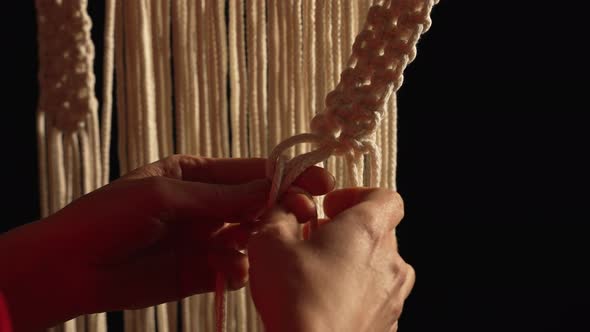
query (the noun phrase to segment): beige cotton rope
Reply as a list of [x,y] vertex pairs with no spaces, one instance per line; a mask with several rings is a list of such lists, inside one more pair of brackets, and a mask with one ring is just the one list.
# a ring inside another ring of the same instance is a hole
[[[402,82],[404,69],[414,58],[416,41],[430,26],[429,13],[436,0],[199,0],[105,0],[102,104],[100,120],[94,91],[93,48],[86,0],[36,0],[38,20],[40,93],[37,122],[41,203],[43,217],[58,210],[71,200],[108,182],[112,110],[116,109],[118,161],[121,174],[174,153],[198,155],[205,157],[268,157],[266,176],[273,181],[270,207],[303,170],[314,164],[323,164],[339,181],[338,186],[370,185],[395,188],[396,138],[396,92]],[[225,278],[220,274],[217,279],[217,294],[203,294],[145,309],[124,311],[125,332],[186,331],[263,331],[262,323],[252,301],[249,286],[237,291],[225,292]],[[106,315],[100,314],[75,319],[60,325],[54,332],[106,331]],[[319,197],[318,208],[321,217],[321,201]]]
[[[41,205],[41,215],[45,217],[57,211],[74,199],[100,187],[108,181],[108,158],[100,151],[101,147],[108,149],[107,145],[110,140],[110,113],[109,104],[110,86],[107,78],[104,89],[103,132],[100,136],[98,109],[98,105],[95,95],[95,79],[93,70],[94,58],[94,46],[91,39],[91,22],[87,10],[87,0],[38,0],[35,2],[37,15],[39,72],[38,77],[40,92],[36,117]],[[79,331],[106,332],[106,314],[95,314],[72,319],[51,329],[53,331],[75,332]],[[109,30],[112,25],[107,22],[105,26],[105,77],[111,76],[112,66],[108,65],[108,55],[112,50]]]
[[[380,182],[381,156],[375,144],[375,133],[384,115],[385,105],[392,93],[398,90],[403,81],[403,70],[416,58],[416,45],[420,35],[426,32],[431,25],[430,12],[433,6],[439,0],[390,0],[381,5],[375,5],[370,8],[364,28],[356,38],[352,48],[352,53],[335,89],[326,96],[324,111],[316,115],[311,121],[311,133],[297,134],[278,144],[270,153],[267,164],[267,177],[273,180],[269,202],[270,206],[292,183],[306,168],[323,161],[334,155],[345,156],[348,164],[349,176],[355,186],[362,185],[357,181],[360,177],[358,164],[364,154],[370,156],[370,186],[377,186]],[[303,143],[313,143],[317,149],[286,161],[283,155],[286,150]]]
[[[352,186],[361,186],[359,165],[363,155],[369,155],[370,159],[369,185],[373,187],[379,185],[381,170],[381,156],[375,141],[376,131],[384,115],[385,106],[392,93],[398,90],[403,81],[403,70],[416,58],[416,45],[421,34],[425,33],[431,25],[430,12],[438,0],[389,0],[370,7],[364,27],[354,42],[351,56],[336,88],[326,96],[324,111],[316,115],[311,121],[312,133],[305,133],[292,136],[279,143],[270,153],[267,163],[266,175],[272,182],[267,208],[271,207],[301,173],[309,167],[324,161],[333,155],[345,156],[349,172],[348,177]],[[226,330],[225,299],[225,278],[218,272],[216,280],[216,307],[217,331],[222,332]],[[313,143],[317,149],[302,155],[298,147],[296,155],[291,161],[284,153],[287,149],[301,145],[303,143]],[[313,231],[318,224],[312,224]]]

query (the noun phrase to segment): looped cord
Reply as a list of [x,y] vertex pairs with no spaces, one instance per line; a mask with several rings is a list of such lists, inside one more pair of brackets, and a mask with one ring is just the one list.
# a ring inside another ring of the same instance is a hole
[[[416,44],[421,34],[427,31],[430,26],[430,10],[439,0],[386,0],[383,5],[375,5],[371,7],[363,29],[354,42],[351,56],[336,88],[326,96],[324,111],[315,115],[310,124],[313,133],[305,133],[293,136],[279,143],[270,153],[266,167],[266,177],[273,180],[266,209],[272,208],[276,201],[305,169],[326,160],[333,155],[344,156],[348,165],[350,182],[355,186],[361,186],[360,166],[364,155],[368,155],[370,159],[370,185],[375,187],[379,184],[381,156],[375,142],[375,133],[383,116],[384,106],[391,94],[399,89],[403,81],[403,70],[416,57]],[[315,150],[297,156],[290,160],[283,154],[288,149],[303,143],[311,143],[316,146]],[[222,312],[218,312],[218,331],[223,331],[226,327]],[[217,289],[218,294],[224,291],[220,283]]]
[[[326,96],[324,111],[317,114],[312,120],[310,125],[312,132],[293,136],[278,144],[269,155],[266,172],[267,177],[272,180],[271,192],[267,206],[272,206],[278,198],[306,168],[326,160],[332,155],[344,156],[348,164],[350,182],[356,186],[360,186],[359,164],[363,162],[363,155],[369,155],[369,184],[376,187],[380,181],[381,156],[375,142],[375,133],[383,116],[384,106],[391,94],[399,89],[403,81],[403,71],[416,55],[416,44],[421,34],[427,31],[431,25],[430,11],[439,0],[389,0],[371,7],[364,26],[354,42],[351,56],[336,88]],[[316,149],[287,161],[283,154],[288,149],[300,143],[312,143],[316,145]]]

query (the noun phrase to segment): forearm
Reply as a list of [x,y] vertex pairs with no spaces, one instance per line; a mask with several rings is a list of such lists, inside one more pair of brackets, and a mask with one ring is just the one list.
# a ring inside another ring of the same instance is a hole
[[43,222],[36,222],[14,230],[0,236],[0,288],[6,299],[12,322],[15,331],[37,331],[68,319],[78,314],[81,309],[71,305],[80,292],[81,280],[72,275],[76,273],[67,261],[59,257],[55,257],[57,253],[40,235],[39,228],[44,228]]

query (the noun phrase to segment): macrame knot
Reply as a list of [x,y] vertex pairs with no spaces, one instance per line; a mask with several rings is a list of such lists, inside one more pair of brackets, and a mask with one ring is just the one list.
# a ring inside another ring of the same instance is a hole
[[369,140],[362,141],[348,136],[342,135],[337,138],[332,142],[328,143],[334,148],[333,153],[335,155],[343,155],[351,153],[355,153],[364,154],[368,153],[368,148]]
[[38,24],[39,44],[39,82],[42,87],[39,98],[39,110],[47,113],[47,117],[52,125],[65,132],[74,132],[83,128],[86,117],[98,108],[98,104],[94,94],[95,77],[93,72],[94,48],[91,38],[91,21],[86,9],[87,1],[69,0],[37,0],[36,4],[39,14]]

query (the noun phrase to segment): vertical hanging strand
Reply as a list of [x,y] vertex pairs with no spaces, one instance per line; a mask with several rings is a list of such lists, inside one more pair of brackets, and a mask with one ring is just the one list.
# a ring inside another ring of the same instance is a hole
[[342,12],[345,7],[343,5],[341,0],[333,0],[332,11],[330,16],[333,20],[332,25],[332,38],[334,49],[333,47],[334,52],[333,59],[334,67],[333,76],[334,86],[338,83],[340,74],[342,70],[342,64],[348,57],[350,50],[348,49],[343,49],[345,42],[343,36],[343,20],[342,18],[343,14]]
[[177,88],[182,89],[181,93],[186,94],[188,101],[188,106],[186,110],[186,120],[184,124],[186,131],[186,139],[187,153],[197,155],[200,153],[199,126],[199,96],[197,84],[197,79],[199,72],[197,69],[197,45],[200,41],[196,38],[197,32],[197,26],[196,17],[197,5],[195,1],[188,1],[188,7],[186,33],[187,43],[184,48],[185,50],[187,67],[183,69],[183,75],[186,75],[185,86]]
[[48,169],[48,165],[47,160],[48,156],[47,149],[47,142],[46,119],[46,113],[39,109],[36,114],[37,148],[38,146],[38,164],[39,184],[41,212],[41,217],[43,218],[49,215],[49,192]]
[[207,58],[208,86],[207,91],[209,95],[209,99],[210,107],[208,108],[210,121],[207,125],[210,128],[209,137],[211,141],[211,153],[210,157],[220,157],[218,154],[221,144],[220,130],[221,112],[220,106],[221,106],[220,98],[218,70],[219,59],[216,29],[217,24],[215,12],[217,11],[216,4],[217,0],[206,0],[205,3],[206,29],[205,50],[207,54]]
[[126,79],[124,46],[125,42],[123,16],[124,18],[124,7],[121,1],[117,1],[115,8],[116,13],[115,26],[115,63],[116,85],[117,117],[117,128],[118,132],[117,136],[118,144],[118,154],[119,166],[121,174],[125,173],[129,170],[129,166],[127,144],[127,125],[126,116],[127,112],[126,101]]
[[63,134],[64,156],[64,165],[66,190],[65,197],[65,202],[71,202],[73,199],[73,174],[74,170],[73,159],[73,146],[72,137],[75,133],[68,132]]
[[329,91],[333,90],[337,82],[334,78],[335,72],[335,63],[336,59],[334,53],[336,51],[336,47],[334,45],[335,41],[334,39],[333,30],[336,29],[335,24],[336,18],[333,14],[334,0],[330,0],[325,2],[324,14],[325,20],[324,18],[325,27],[324,31],[325,35],[325,47],[327,51],[324,65],[326,69],[324,73],[325,76],[326,88]]
[[[316,107],[315,101],[316,97],[316,64],[314,48],[316,47],[316,34],[315,25],[316,23],[314,14],[315,6],[315,0],[304,0],[303,5],[303,41],[302,45],[304,58],[303,60],[304,66],[304,76],[303,83],[305,90],[305,107],[305,117],[308,121],[315,115]],[[309,130],[307,126],[305,130]]]
[[[310,118],[306,118],[306,114],[304,101],[305,91],[303,81],[305,78],[305,70],[303,64],[303,37],[303,19],[302,15],[303,7],[303,0],[295,0],[294,5],[294,9],[291,15],[293,17],[294,41],[294,49],[292,52],[294,56],[294,71],[293,80],[291,84],[294,88],[294,105],[293,114],[294,112],[296,126],[295,131],[298,134],[306,132]],[[296,148],[296,154],[298,155],[307,152],[308,144],[299,144]]]
[[82,176],[83,192],[85,194],[90,192],[93,190],[92,175],[91,177],[92,169],[92,163],[93,155],[91,151],[91,144],[89,134],[85,126],[80,131],[80,145],[82,161],[82,166],[83,178]]
[[172,6],[171,10],[172,16],[173,49],[174,79],[174,105],[175,119],[176,141],[177,152],[186,154],[187,150],[185,135],[186,137],[186,130],[184,126],[186,121],[186,110],[187,106],[183,89],[185,85],[185,72],[187,67],[183,50],[186,46],[186,31],[187,19],[186,0],[180,0],[176,1],[172,1]]
[[137,108],[135,91],[137,91],[136,81],[134,75],[134,51],[136,47],[134,43],[134,27],[135,25],[132,5],[135,1],[124,1],[124,18],[122,22],[125,24],[124,31],[125,35],[124,39],[125,43],[124,49],[125,61],[125,75],[126,113],[125,111],[127,127],[126,129],[128,146],[128,171],[136,168],[139,161],[137,136],[135,132],[136,124],[135,113]]
[[50,161],[49,159],[50,171],[50,189],[51,187],[50,197],[52,197],[52,205],[50,210],[50,214],[55,212],[62,208],[66,203],[65,197],[66,193],[65,173],[64,166],[63,136],[62,132],[50,123],[48,128],[49,128],[50,141],[49,142],[50,149],[49,153]]
[[[382,172],[381,181],[378,186],[385,188],[388,187],[388,176],[389,168],[387,164],[389,161],[389,149],[388,134],[391,125],[389,120],[389,116],[385,115],[382,120],[380,125],[376,133],[377,137],[376,143],[378,147],[381,151],[381,168]],[[384,105],[386,114],[392,111],[390,107],[390,101]]]
[[280,66],[279,26],[278,11],[278,2],[281,0],[269,0],[268,3],[268,54],[269,106],[268,122],[269,138],[269,146],[276,146],[282,139],[281,131],[282,125],[282,110],[280,100],[280,80],[279,76]]
[[77,319],[75,318],[65,322],[62,324],[64,332],[77,332],[77,325],[76,323]]
[[[285,1],[283,14],[284,28],[283,30],[284,42],[283,48],[285,52],[286,62],[286,86],[287,106],[286,110],[287,114],[287,131],[285,134],[289,137],[295,135],[297,126],[296,124],[295,103],[295,69],[296,55],[295,34],[294,32],[296,29],[294,25],[295,19],[295,1]],[[289,154],[293,158],[297,152],[297,148],[293,149],[290,149]]]
[[257,35],[256,42],[257,56],[255,60],[258,62],[257,69],[258,102],[257,107],[259,122],[259,128],[258,126],[261,154],[262,156],[266,156],[268,148],[268,136],[267,132],[268,114],[268,108],[267,77],[268,66],[267,53],[267,17],[266,13],[267,9],[265,0],[255,0],[256,11],[258,16],[257,25]]
[[[131,89],[127,92],[133,97],[130,100],[132,106],[129,113],[131,121],[130,132],[134,138],[135,144],[134,148],[135,152],[134,168],[139,167],[145,159],[144,152],[145,152],[143,144],[145,132],[144,113],[141,111],[145,108],[143,96],[145,92],[141,90],[142,85],[141,64],[141,34],[139,24],[139,17],[140,13],[139,8],[139,1],[127,1],[130,10],[126,12],[129,19],[129,38],[131,47],[128,51],[131,61],[126,64],[131,69],[131,75],[128,77]],[[144,310],[138,310],[143,314]]]
[[216,38],[216,53],[218,56],[218,61],[216,67],[218,77],[216,91],[219,100],[219,104],[216,110],[219,114],[220,118],[218,124],[220,128],[220,148],[219,155],[222,157],[229,157],[229,133],[227,89],[228,79],[228,65],[227,30],[225,14],[226,8],[226,1],[213,1],[216,5],[214,15]]
[[211,156],[211,149],[212,143],[210,137],[211,128],[210,111],[210,104],[209,87],[211,83],[209,80],[209,73],[207,69],[207,49],[210,47],[207,36],[207,18],[205,12],[205,1],[197,1],[196,19],[197,25],[197,64],[198,72],[199,108],[200,115],[199,119],[200,125],[200,142],[201,150],[200,155],[205,156]]
[[247,0],[246,16],[247,38],[247,58],[248,82],[250,82],[249,107],[249,138],[252,156],[257,157],[261,157],[260,141],[260,137],[263,133],[259,131],[259,113],[257,109],[259,96],[258,97],[259,88],[257,81],[258,69],[257,71],[258,61],[257,56],[258,50],[256,46],[258,37],[257,33],[258,25],[258,15],[257,11],[256,0]]
[[[74,199],[78,198],[83,194],[81,184],[82,175],[81,170],[80,150],[79,139],[79,133],[74,133],[72,136],[73,153],[72,157],[73,161],[73,170],[74,168],[73,177],[73,195]],[[92,330],[92,326],[88,327]]]
[[324,39],[324,23],[326,19],[324,17],[324,9],[326,0],[316,0],[315,13],[314,12],[315,20],[315,43],[314,47],[316,63],[315,67],[317,71],[317,85],[315,113],[323,112],[324,102],[323,98],[327,92],[325,80],[324,69],[326,64],[324,55],[327,51]]
[[180,304],[181,310],[182,321],[181,324],[181,331],[198,331],[197,329],[193,329],[191,323],[192,323],[191,298],[192,297],[187,297],[183,299],[182,299]]
[[110,158],[111,129],[112,111],[113,76],[114,66],[114,53],[115,41],[114,37],[116,0],[105,0],[104,42],[103,63],[103,74],[101,128],[101,138],[102,148],[101,152],[102,164],[102,174],[101,185],[105,185],[109,182]]
[[[164,77],[162,82],[165,86],[164,92],[165,94],[165,102],[162,103],[166,111],[163,118],[167,120],[163,124],[167,139],[167,146],[164,152],[163,156],[167,156],[173,153],[175,147],[173,135],[173,127],[174,125],[172,91],[172,75],[171,52],[171,0],[163,0],[159,2],[162,7],[161,11],[162,13],[163,25],[162,34],[164,39],[163,46],[163,67]],[[158,45],[162,48],[162,43]]]
[[279,101],[280,101],[279,111],[281,115],[281,135],[280,140],[283,140],[291,135],[288,134],[291,126],[288,105],[288,57],[288,45],[286,29],[286,1],[276,1],[277,9],[277,19],[276,23],[278,26],[278,36],[279,36],[277,48],[280,64],[278,68]]
[[154,62],[152,48],[151,23],[148,7],[148,0],[142,0],[139,4],[139,41],[140,59],[139,57],[140,88],[142,101],[141,104],[142,108],[137,113],[143,112],[143,128],[137,128],[144,131],[143,139],[144,149],[144,158],[141,165],[156,161],[159,154],[158,152],[156,116],[155,82],[154,69]]
[[354,40],[354,36],[352,32],[352,28],[354,20],[354,12],[352,8],[355,4],[350,1],[342,1],[342,11],[343,13],[341,23],[342,21],[342,30],[341,28],[342,36],[342,47],[343,51],[342,56],[342,64],[346,65],[347,60],[351,52],[352,44]]
[[90,115],[88,113],[86,122],[90,136],[90,140],[92,157],[92,162],[91,166],[92,170],[91,177],[92,186],[92,190],[96,189],[101,186],[102,176],[102,169],[100,141],[100,133],[98,119],[97,105],[95,102],[95,106],[91,109]]
[[244,40],[243,1],[229,1],[229,56],[230,88],[231,95],[230,98],[230,112],[232,139],[231,149],[232,157],[241,157],[247,155],[247,144],[244,144],[244,140],[247,140],[245,129],[242,125],[242,113],[245,113],[244,105],[244,101],[247,101],[247,81],[245,75],[245,57]]
[[152,35],[155,41],[152,44],[152,50],[154,57],[154,65],[156,104],[156,118],[158,138],[159,159],[169,155],[173,152],[172,135],[172,117],[171,98],[170,45],[170,33],[169,29],[170,21],[170,0],[163,0],[154,3],[151,7]]
[[63,139],[64,145],[64,167],[66,182],[66,202],[71,202],[75,198],[74,195],[74,146],[73,137],[76,136],[76,133],[64,133]]
[[396,178],[397,170],[397,117],[398,113],[397,106],[397,93],[393,93],[390,98],[389,105],[389,112],[387,113],[389,118],[389,125],[390,127],[388,131],[389,136],[387,140],[389,145],[388,152],[388,165],[389,169],[387,174],[388,178],[388,182],[387,187],[395,191],[397,190]]

